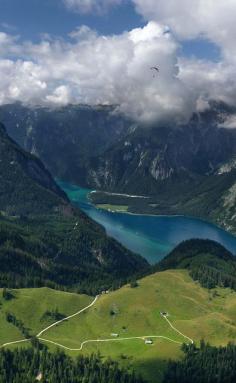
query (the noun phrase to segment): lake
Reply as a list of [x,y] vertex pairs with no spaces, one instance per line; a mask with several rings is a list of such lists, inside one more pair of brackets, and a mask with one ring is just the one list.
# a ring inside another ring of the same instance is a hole
[[182,241],[193,238],[198,238],[215,240],[223,245],[234,254],[236,254],[236,237],[230,234],[214,225],[198,219],[179,216],[159,216],[135,215],[124,213],[114,213],[97,208],[89,202],[88,195],[90,190],[65,182],[57,181],[60,186],[66,193],[72,202],[79,207],[91,218],[100,224],[104,227],[108,235],[116,239],[126,247],[134,252],[138,253],[144,257],[152,264],[156,263],[172,250],[178,244]]

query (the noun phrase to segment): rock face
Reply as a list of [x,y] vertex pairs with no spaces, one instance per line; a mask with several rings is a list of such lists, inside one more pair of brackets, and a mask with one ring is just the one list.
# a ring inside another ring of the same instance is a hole
[[9,135],[28,151],[37,155],[43,162],[54,176],[69,181],[85,186],[111,191],[144,193],[154,195],[158,193],[161,185],[172,182],[193,182],[216,173],[221,174],[234,168],[236,163],[236,130],[222,129],[217,126],[223,126],[228,117],[235,114],[236,110],[224,104],[212,102],[210,109],[198,115],[194,115],[189,123],[184,126],[154,126],[150,128],[138,127],[117,113],[115,107],[109,107],[69,106],[58,109],[37,108],[33,109],[25,107],[20,104],[0,106],[0,119],[6,124]]
[[132,123],[122,116],[116,113],[116,107],[102,106],[92,107],[84,105],[72,106],[70,105],[59,109],[37,108],[32,109],[19,104],[10,105],[0,106],[0,119],[7,127],[8,134],[22,147],[33,154],[36,154],[43,162],[54,176],[66,180],[83,185],[86,181],[85,165],[90,157],[101,153],[126,134],[128,130],[132,128]]
[[220,129],[213,125],[209,125],[199,126],[199,121],[193,121],[190,125],[173,129],[169,127],[165,128],[139,129],[132,133],[122,141],[115,145],[100,156],[90,161],[87,170],[87,184],[92,187],[113,191],[154,195],[158,193],[161,185],[176,182],[198,183],[205,177],[212,175],[222,174],[233,169],[236,163],[231,160],[236,154],[236,131],[223,129]]
[[147,195],[151,197],[152,203],[141,207],[133,206],[130,211],[137,212],[159,214],[183,214],[195,216],[211,220],[219,225],[232,232],[236,233],[236,205],[235,194],[236,172],[236,130],[220,127],[235,110],[231,109],[226,106],[212,103],[212,109],[198,115],[194,115],[192,119],[188,125],[175,127],[166,127],[138,128],[129,134],[125,138],[101,155],[91,159],[86,170],[88,187],[107,191],[140,195]]
[[[236,165],[236,129],[224,129],[224,123],[236,113],[236,109],[223,104],[212,102],[209,109],[199,114],[195,114],[188,124],[180,126],[161,126],[143,127],[137,126],[116,113],[116,107],[68,106],[60,109],[52,110],[42,108],[30,109],[19,104],[0,107],[0,118],[7,124],[9,133],[20,145],[38,156],[54,176],[86,187],[113,192],[152,196],[152,206],[145,206],[141,212],[158,214],[169,213],[188,214],[210,219],[224,227],[236,232],[235,207],[233,201]],[[29,171],[35,177],[34,165]]]
[[217,222],[222,226],[228,231],[230,231],[236,234],[236,171],[235,174],[235,181],[233,181],[232,186],[224,192],[220,202],[221,205],[218,211],[218,213]]

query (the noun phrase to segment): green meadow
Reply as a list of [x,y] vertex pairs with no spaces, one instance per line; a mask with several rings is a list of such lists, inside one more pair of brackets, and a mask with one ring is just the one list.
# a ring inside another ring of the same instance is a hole
[[118,205],[102,204],[97,204],[96,207],[100,209],[106,210],[114,212],[127,212],[128,210],[128,205]]
[[[45,332],[41,337],[73,349],[80,348],[82,342],[88,340],[111,339],[111,342],[97,342],[85,344],[82,351],[65,351],[74,356],[83,353],[87,354],[99,351],[102,356],[114,358],[127,367],[134,368],[152,383],[160,381],[161,376],[166,360],[180,358],[181,354],[180,345],[171,341],[190,342],[174,330],[159,313],[164,311],[168,313],[170,321],[174,327],[197,343],[203,338],[215,345],[225,344],[236,338],[236,293],[228,289],[218,289],[209,291],[203,288],[191,279],[187,271],[177,270],[170,270],[149,276],[139,281],[137,288],[132,288],[128,285],[116,291],[101,295],[94,306],[79,315],[52,328]],[[39,289],[25,289],[13,291],[15,298],[9,301],[1,299],[0,322],[0,344],[22,339],[21,333],[14,326],[6,322],[6,312],[12,313],[23,322],[33,336],[51,323],[50,318],[45,319],[44,312],[56,310],[66,316],[73,314],[92,302],[94,298],[89,296],[66,293],[44,288]],[[121,338],[134,337],[150,337],[155,335],[167,337],[171,340],[152,338],[154,344],[148,345],[142,339],[132,340],[121,340]],[[48,343],[49,348],[54,349],[58,347]],[[116,341],[111,334],[118,334]]]

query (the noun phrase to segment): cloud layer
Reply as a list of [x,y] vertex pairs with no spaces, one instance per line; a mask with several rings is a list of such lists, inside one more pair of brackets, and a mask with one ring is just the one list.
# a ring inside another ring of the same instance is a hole
[[[190,2],[186,0],[133,0],[138,10],[147,20],[147,26],[112,36],[102,36],[85,26],[77,29],[71,33],[69,40],[45,38],[38,44],[27,42],[19,42],[18,38],[6,33],[0,32],[0,104],[9,103],[18,100],[28,104],[64,105],[68,103],[111,104],[118,104],[123,112],[135,119],[146,122],[159,121],[186,121],[194,110],[201,110],[207,107],[209,99],[221,100],[236,105],[236,52],[234,40],[236,28],[232,15],[236,14],[236,2],[229,0],[225,4],[220,0],[194,0]],[[220,47],[223,59],[217,63],[205,60],[189,59],[180,57],[180,44],[183,39],[196,38],[200,36],[209,39]],[[86,12],[96,8],[97,12],[104,11],[106,7],[119,3],[119,0],[96,1],[90,0],[65,0],[69,5]],[[161,72],[156,76],[149,68],[157,64]]]
[[[103,103],[119,104],[122,111],[134,118],[149,121],[156,119],[166,119],[170,117],[180,120],[186,117],[192,109],[194,102],[191,98],[186,87],[178,78],[178,70],[176,54],[179,46],[165,28],[154,22],[150,22],[143,28],[138,28],[120,35],[106,37],[98,35],[87,27],[83,27],[71,33],[71,41],[55,40],[43,41],[38,45],[28,42],[20,44],[12,36],[2,33],[0,37],[3,58],[0,61],[0,104],[20,100],[25,103],[60,104],[75,103],[79,102],[92,104]],[[160,68],[160,75],[156,77],[150,67],[158,64]],[[13,56],[19,58],[14,60]]]
[[236,0],[177,0],[132,0],[138,12],[142,14],[146,20],[154,20],[157,22],[168,26],[175,37],[179,41],[201,38],[207,39],[215,44],[220,48],[222,57],[220,63],[216,63],[194,59],[188,60],[179,59],[180,73],[179,77],[186,85],[190,89],[198,94],[200,98],[212,98],[222,100],[232,104],[236,106],[236,46],[235,42],[236,30],[235,16],[236,12]]

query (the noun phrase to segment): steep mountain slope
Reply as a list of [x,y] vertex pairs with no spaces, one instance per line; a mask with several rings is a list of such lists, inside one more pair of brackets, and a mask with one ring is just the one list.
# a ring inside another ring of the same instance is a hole
[[22,150],[16,143],[9,138],[3,126],[0,124],[0,208],[2,219],[0,216],[0,282],[2,286],[19,287],[48,285],[58,287],[82,289],[93,292],[119,284],[136,273],[146,270],[148,265],[145,260],[122,247],[119,243],[107,237],[104,230],[86,216],[79,210],[71,206],[65,195],[54,182],[51,176],[38,159]]
[[19,103],[16,104],[0,106],[0,119],[7,127],[9,135],[28,151],[37,155],[44,163],[53,175],[59,178],[81,184],[85,183],[86,175],[84,172],[84,166],[91,155],[96,155],[101,153],[111,145],[125,135],[132,124],[125,118],[115,112],[116,107],[102,106],[91,107],[84,105],[73,106],[71,105],[56,109],[43,108],[43,107],[34,108],[26,107]]
[[165,185],[172,185],[184,184],[188,186],[199,183],[210,175],[228,173],[234,166],[233,162],[231,168],[221,165],[229,164],[236,155],[236,131],[217,127],[218,120],[214,113],[209,117],[209,112],[204,114],[194,116],[188,125],[176,127],[166,127],[140,128],[126,136],[125,138],[101,155],[91,160],[88,169],[88,184],[103,190],[152,195],[158,194]]
[[189,125],[176,128],[167,127],[163,128],[138,129],[101,155],[90,160],[87,170],[87,183],[92,188],[114,192],[149,196],[149,199],[138,200],[100,194],[92,196],[93,202],[101,204],[108,203],[114,205],[129,205],[129,212],[136,212],[158,214],[186,214],[211,220],[231,232],[236,233],[236,167],[235,163],[236,153],[236,130],[220,128],[216,125],[221,123],[231,115],[226,106],[222,106],[223,110],[216,108],[194,117]]
[[66,196],[56,184],[50,174],[43,165],[40,160],[21,149],[16,143],[9,138],[3,125],[0,123],[0,175],[1,179],[0,186],[0,210],[12,215],[17,214],[29,214],[51,212],[65,208],[70,206]]
[[225,104],[212,101],[208,110],[194,115],[189,123],[183,126],[170,126],[138,127],[115,113],[115,107],[68,106],[60,109],[51,110],[43,108],[30,109],[19,104],[0,106],[0,117],[9,124],[8,131],[23,147],[38,155],[55,176],[82,186],[105,191],[149,196],[149,199],[139,200],[99,194],[91,197],[96,204],[128,205],[131,212],[158,214],[183,214],[200,217],[214,222],[232,233],[236,233],[236,130],[222,128],[236,113],[236,109]]

